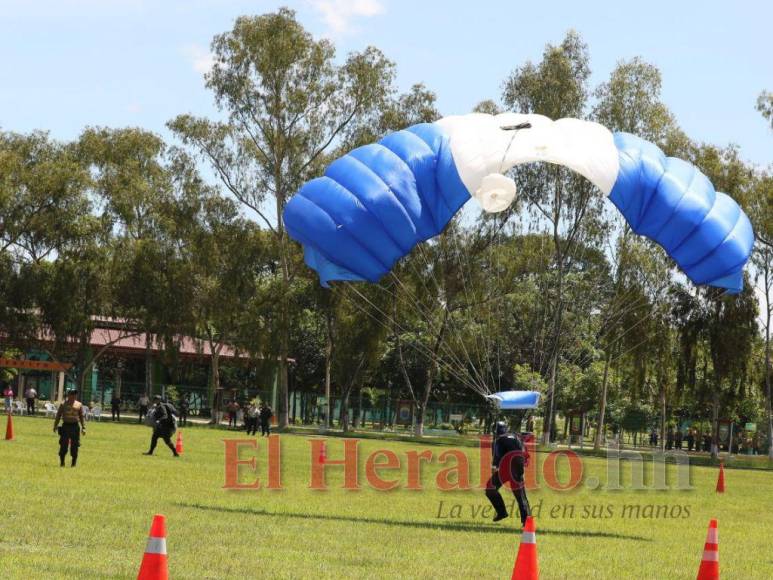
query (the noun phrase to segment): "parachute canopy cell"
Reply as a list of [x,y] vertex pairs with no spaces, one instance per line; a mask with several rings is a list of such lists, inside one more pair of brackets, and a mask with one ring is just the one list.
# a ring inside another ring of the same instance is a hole
[[377,143],[357,148],[331,163],[323,176],[307,182],[287,204],[283,218],[290,236],[304,245],[305,262],[319,274],[322,285],[334,280],[377,281],[418,244],[439,234],[470,197],[475,197],[487,212],[504,210],[515,196],[515,184],[502,173],[517,165],[543,161],[563,165],[585,176],[611,200],[635,232],[657,242],[694,284],[716,286],[734,294],[743,288],[743,269],[755,242],[750,220],[736,202],[724,193],[716,192],[707,177],[687,161],[665,156],[657,146],[629,133],[614,133],[596,123],[574,119],[551,120],[544,116],[509,113],[495,116],[480,114],[446,117],[432,124],[420,124],[388,135]]

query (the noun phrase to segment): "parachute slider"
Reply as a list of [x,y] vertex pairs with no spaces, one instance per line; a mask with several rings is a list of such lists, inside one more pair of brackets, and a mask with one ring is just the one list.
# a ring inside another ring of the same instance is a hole
[[473,195],[487,213],[497,213],[503,211],[509,207],[515,198],[516,190],[516,186],[514,180],[503,175],[495,173],[486,175],[482,180],[480,186]]

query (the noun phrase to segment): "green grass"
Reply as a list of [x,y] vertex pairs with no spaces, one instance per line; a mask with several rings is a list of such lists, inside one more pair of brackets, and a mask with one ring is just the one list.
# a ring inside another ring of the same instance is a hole
[[[428,445],[436,460],[423,468],[425,490],[380,492],[366,488],[356,492],[342,490],[342,469],[329,468],[329,491],[309,490],[310,447],[306,435],[282,435],[282,491],[224,491],[224,439],[244,435],[200,427],[184,430],[185,455],[175,460],[164,447],[153,457],[143,457],[151,430],[139,425],[90,422],[77,469],[58,468],[57,441],[48,419],[15,417],[16,441],[0,441],[2,496],[0,515],[0,578],[135,578],[154,512],[167,516],[169,561],[171,578],[351,578],[508,578],[520,539],[513,519],[493,524],[469,506],[488,506],[481,490],[440,492],[434,486],[438,455],[449,448]],[[583,486],[572,492],[556,492],[545,487],[529,492],[532,505],[543,505],[536,524],[542,578],[695,578],[709,519],[719,518],[721,568],[725,578],[773,578],[773,552],[769,549],[773,525],[772,472],[730,469],[727,473],[728,494],[714,493],[717,471],[715,467],[692,467],[693,491],[595,491]],[[690,517],[647,519],[621,518],[624,504],[690,506]],[[407,450],[422,450],[421,444],[364,440],[360,445],[361,481],[365,484],[365,458],[377,448],[390,448],[405,462]],[[604,460],[584,456],[584,477],[606,480]],[[610,506],[612,518],[583,519],[584,506]],[[344,439],[332,437],[327,444],[329,459],[342,458]],[[440,501],[446,515],[453,503],[464,506],[460,519],[437,519]],[[471,464],[471,483],[477,485],[477,449],[464,447]],[[564,505],[575,505],[575,517],[550,517]],[[265,441],[257,457],[261,474],[265,476]],[[405,468],[399,481],[406,483]]]

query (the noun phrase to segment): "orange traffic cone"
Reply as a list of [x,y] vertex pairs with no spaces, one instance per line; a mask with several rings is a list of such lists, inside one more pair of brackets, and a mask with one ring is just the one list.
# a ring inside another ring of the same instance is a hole
[[7,418],[7,423],[5,439],[8,440],[14,440],[14,435],[13,422],[11,413],[8,413]]
[[138,575],[137,580],[169,580],[166,543],[165,516],[156,514],[153,519],[146,548]]
[[183,447],[182,432],[178,431],[175,448],[177,453],[181,455],[183,452]]
[[511,580],[538,580],[539,576],[539,570],[536,545],[536,530],[534,520],[532,516],[528,516],[522,535],[521,542],[519,548],[512,575]]
[[324,464],[326,460],[326,442],[323,440],[321,445],[319,454],[318,459],[319,464]]
[[720,576],[719,571],[718,537],[717,520],[712,518],[709,525],[706,541],[700,566],[696,580],[719,580]]
[[716,486],[716,493],[724,493],[725,489],[725,482],[723,462],[720,462],[720,467],[719,474]]

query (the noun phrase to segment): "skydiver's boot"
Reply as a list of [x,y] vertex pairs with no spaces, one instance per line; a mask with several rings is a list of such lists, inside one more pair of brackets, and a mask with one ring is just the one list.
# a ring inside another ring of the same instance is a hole
[[496,488],[486,489],[486,495],[496,512],[496,514],[492,520],[495,522],[508,518],[508,513],[503,498]]

